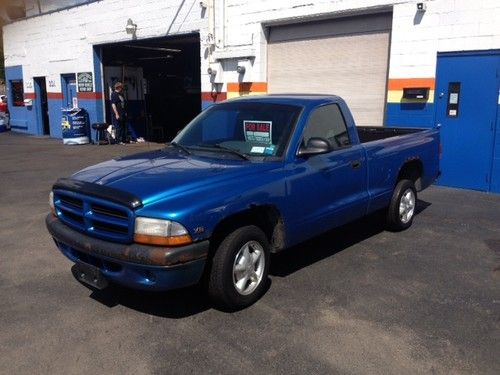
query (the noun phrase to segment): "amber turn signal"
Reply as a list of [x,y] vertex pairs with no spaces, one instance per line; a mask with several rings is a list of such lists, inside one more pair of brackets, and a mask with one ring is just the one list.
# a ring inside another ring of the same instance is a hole
[[192,239],[189,235],[185,235],[165,237],[148,235],[142,234],[134,234],[134,241],[137,243],[153,245],[166,246],[175,246],[186,245],[192,243]]

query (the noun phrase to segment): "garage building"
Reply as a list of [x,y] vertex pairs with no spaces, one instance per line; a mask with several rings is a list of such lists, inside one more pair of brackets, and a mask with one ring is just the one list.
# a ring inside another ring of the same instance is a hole
[[168,141],[197,113],[216,102],[237,96],[281,92],[330,93],[342,95],[353,110],[356,121],[359,125],[440,127],[442,136],[442,174],[439,184],[500,193],[500,132],[499,109],[500,29],[498,25],[500,2],[493,0],[483,0],[472,3],[466,0],[395,1],[391,0],[316,1],[280,0],[269,2],[230,0],[191,1],[175,0],[140,2],[129,0],[76,0],[66,7],[55,1],[19,1],[14,10],[0,14],[9,23],[3,28],[7,93],[10,106],[12,131],[61,138],[61,108],[76,105],[86,109],[92,122],[109,122],[109,93],[111,85],[117,80],[125,81],[134,132],[151,140]]

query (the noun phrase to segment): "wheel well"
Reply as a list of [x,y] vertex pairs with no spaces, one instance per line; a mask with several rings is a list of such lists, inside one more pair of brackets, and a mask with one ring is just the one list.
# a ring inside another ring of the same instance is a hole
[[211,242],[217,245],[230,233],[240,227],[247,225],[254,225],[263,230],[271,246],[271,252],[276,252],[282,250],[285,246],[285,233],[283,221],[279,212],[274,206],[268,205],[255,205],[244,211],[232,215],[225,218],[215,227],[211,237]]
[[413,159],[415,160],[408,161],[404,164],[400,170],[396,183],[403,179],[407,179],[413,181],[418,192],[422,189],[422,183],[423,167],[422,162],[418,159]]

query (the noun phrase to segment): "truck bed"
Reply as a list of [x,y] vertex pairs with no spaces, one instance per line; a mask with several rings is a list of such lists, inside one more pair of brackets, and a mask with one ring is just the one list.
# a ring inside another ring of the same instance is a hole
[[427,129],[411,128],[389,128],[385,127],[365,126],[356,126],[360,143],[365,143],[373,141],[385,139],[397,136],[401,136],[422,131]]

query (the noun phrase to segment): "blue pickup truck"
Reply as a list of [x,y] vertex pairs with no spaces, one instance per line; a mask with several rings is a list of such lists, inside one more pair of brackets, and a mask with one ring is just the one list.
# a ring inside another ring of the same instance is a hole
[[270,254],[281,251],[321,233],[376,211],[385,210],[388,228],[398,231],[410,227],[415,213],[417,192],[429,186],[439,174],[439,131],[435,129],[356,127],[347,105],[340,97],[325,95],[269,95],[234,99],[214,105],[196,117],[163,149],[119,158],[89,167],[56,182],[50,194],[51,213],[46,217],[46,225],[60,251],[76,264],[71,268],[77,279],[96,288],[105,288],[110,281],[138,289],[165,290],[196,284],[203,280],[214,303],[228,309],[243,308],[253,303],[264,293],[270,262]]

